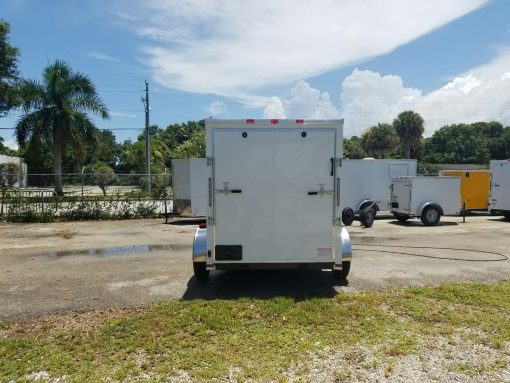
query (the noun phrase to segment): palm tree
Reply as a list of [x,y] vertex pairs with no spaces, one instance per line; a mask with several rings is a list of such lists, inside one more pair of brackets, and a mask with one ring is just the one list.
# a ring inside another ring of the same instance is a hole
[[376,125],[363,132],[361,140],[361,145],[364,151],[365,151],[371,156],[378,158],[384,158],[385,154],[386,153],[395,149],[398,144],[398,137],[396,132],[391,125],[379,123]]
[[53,159],[53,166],[55,177],[55,192],[59,195],[63,195],[61,159],[64,144],[79,147],[92,142],[95,138],[94,134],[97,128],[87,115],[88,111],[105,119],[109,118],[108,110],[97,93],[94,85],[88,77],[80,73],[73,72],[69,65],[57,59],[54,64],[50,65],[44,69],[42,83],[35,80],[22,80],[20,87],[21,106],[24,113],[16,125],[16,134],[19,145],[23,146],[27,141],[35,139],[52,145]]
[[398,115],[396,119],[393,122],[393,126],[398,134],[401,145],[403,146],[405,157],[409,159],[411,156],[411,148],[416,148],[420,141],[424,132],[424,120],[418,113],[411,111],[404,111]]

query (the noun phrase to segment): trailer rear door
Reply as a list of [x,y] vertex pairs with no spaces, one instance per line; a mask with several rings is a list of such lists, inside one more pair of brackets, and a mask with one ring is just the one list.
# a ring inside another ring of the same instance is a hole
[[215,128],[213,132],[215,233],[214,244],[215,262],[269,263],[292,262],[331,262],[334,255],[333,218],[334,205],[332,161],[335,156],[336,128],[318,128],[308,129],[304,128]]
[[393,180],[392,184],[391,195],[391,210],[404,214],[411,214],[411,201],[412,183],[411,179],[397,179]]
[[491,163],[491,204],[490,208],[500,210],[510,210],[510,161],[495,161]]

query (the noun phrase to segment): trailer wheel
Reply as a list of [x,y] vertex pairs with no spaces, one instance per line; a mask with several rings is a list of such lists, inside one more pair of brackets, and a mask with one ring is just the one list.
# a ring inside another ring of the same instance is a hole
[[421,217],[421,219],[422,223],[426,226],[433,226],[437,224],[440,220],[441,215],[439,210],[437,207],[433,206],[427,206],[423,211]]
[[197,280],[201,282],[206,281],[208,278],[209,274],[209,270],[206,269],[206,262],[193,262],[193,266],[194,274]]
[[400,222],[405,222],[409,220],[410,216],[406,214],[398,213],[393,213],[394,217]]
[[368,208],[372,209],[374,213],[374,218],[379,210],[378,204],[370,202],[364,202],[360,207],[360,211],[367,210]]
[[503,212],[503,216],[504,216],[506,220],[510,220],[510,213],[508,212],[504,213]]
[[332,274],[335,279],[340,280],[345,280],[347,277],[350,271],[351,261],[343,261],[342,264],[342,270],[332,270]]
[[349,208],[344,208],[342,212],[342,221],[344,225],[349,226],[351,225],[354,220],[354,213],[353,209]]
[[369,228],[373,225],[375,217],[375,214],[374,209],[370,208],[369,209],[361,211],[360,212],[360,219],[361,223],[364,227]]

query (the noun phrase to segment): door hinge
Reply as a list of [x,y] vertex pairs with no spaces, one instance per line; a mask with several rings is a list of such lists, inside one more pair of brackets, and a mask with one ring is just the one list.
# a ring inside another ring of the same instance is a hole
[[342,158],[335,158],[335,166],[338,167],[342,167]]
[[214,163],[214,158],[212,157],[207,157],[206,160],[206,165],[208,166],[212,166]]

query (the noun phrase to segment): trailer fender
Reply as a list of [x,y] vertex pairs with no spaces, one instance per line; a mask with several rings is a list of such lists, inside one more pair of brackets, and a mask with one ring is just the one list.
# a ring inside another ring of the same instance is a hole
[[195,234],[193,244],[193,249],[192,258],[193,262],[207,262],[207,228],[197,228]]
[[367,206],[372,206],[375,212],[377,212],[379,211],[379,207],[375,201],[370,199],[367,199],[363,201],[358,205],[358,209],[356,210],[360,211],[362,210]]
[[342,226],[341,235],[342,259],[342,261],[351,261],[352,259],[352,246],[350,237],[348,232],[346,228]]
[[417,217],[421,216],[424,209],[429,206],[433,206],[437,208],[442,216],[443,214],[444,216],[442,207],[436,203],[432,202],[427,202],[423,204],[422,204],[418,210],[416,214]]

